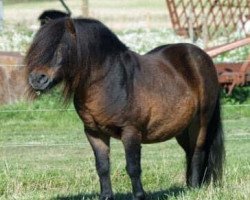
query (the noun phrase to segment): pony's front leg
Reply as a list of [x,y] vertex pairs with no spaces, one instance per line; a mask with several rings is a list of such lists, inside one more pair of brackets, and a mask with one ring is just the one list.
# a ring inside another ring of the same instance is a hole
[[99,177],[100,183],[101,194],[100,195],[100,200],[113,200],[113,194],[111,185],[110,174],[110,169],[109,154],[110,150],[109,149],[110,141],[110,137],[104,135],[85,128],[85,132],[94,152],[96,164],[96,169]]
[[145,194],[142,186],[141,179],[141,136],[137,130],[135,128],[131,127],[126,127],[123,129],[122,136],[122,141],[125,149],[126,161],[126,169],[129,176],[131,180],[133,192],[134,200],[141,200],[145,199]]

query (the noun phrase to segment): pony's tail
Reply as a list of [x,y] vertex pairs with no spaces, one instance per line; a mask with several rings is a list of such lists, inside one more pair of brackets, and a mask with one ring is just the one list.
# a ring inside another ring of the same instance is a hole
[[223,169],[223,165],[225,158],[224,140],[224,136],[222,126],[220,108],[220,101],[219,97],[218,97],[214,111],[214,112],[208,127],[208,135],[206,147],[207,153],[207,162],[203,181],[209,183],[212,179],[215,185],[216,184],[221,183],[222,179]]

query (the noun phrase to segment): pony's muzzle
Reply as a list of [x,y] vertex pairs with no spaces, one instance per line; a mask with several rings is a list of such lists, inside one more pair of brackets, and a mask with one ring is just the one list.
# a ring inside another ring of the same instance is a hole
[[41,73],[31,73],[29,76],[29,84],[36,90],[37,90],[41,91],[47,89],[51,82],[50,78],[46,75]]

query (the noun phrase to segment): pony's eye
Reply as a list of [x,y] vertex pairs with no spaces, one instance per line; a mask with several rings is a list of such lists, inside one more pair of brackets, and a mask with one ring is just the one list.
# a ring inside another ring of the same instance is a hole
[[54,60],[54,66],[56,67],[60,67],[62,65],[63,61],[63,53],[61,48],[57,50]]

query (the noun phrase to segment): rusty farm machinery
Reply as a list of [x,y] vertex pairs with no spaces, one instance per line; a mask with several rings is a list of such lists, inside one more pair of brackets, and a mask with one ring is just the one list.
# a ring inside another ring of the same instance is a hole
[[[188,0],[166,0],[167,5],[171,20],[172,26],[176,33],[179,35],[190,37],[194,42],[199,37],[203,39],[205,51],[213,58],[221,54],[250,44],[250,0]],[[250,54],[244,61],[236,62],[223,62],[215,63],[220,84],[227,89],[230,95],[235,86],[242,86],[250,83]],[[222,44],[209,47],[209,42],[219,37],[223,37],[227,40]],[[233,41],[230,41],[230,35],[238,31],[238,38]]]

